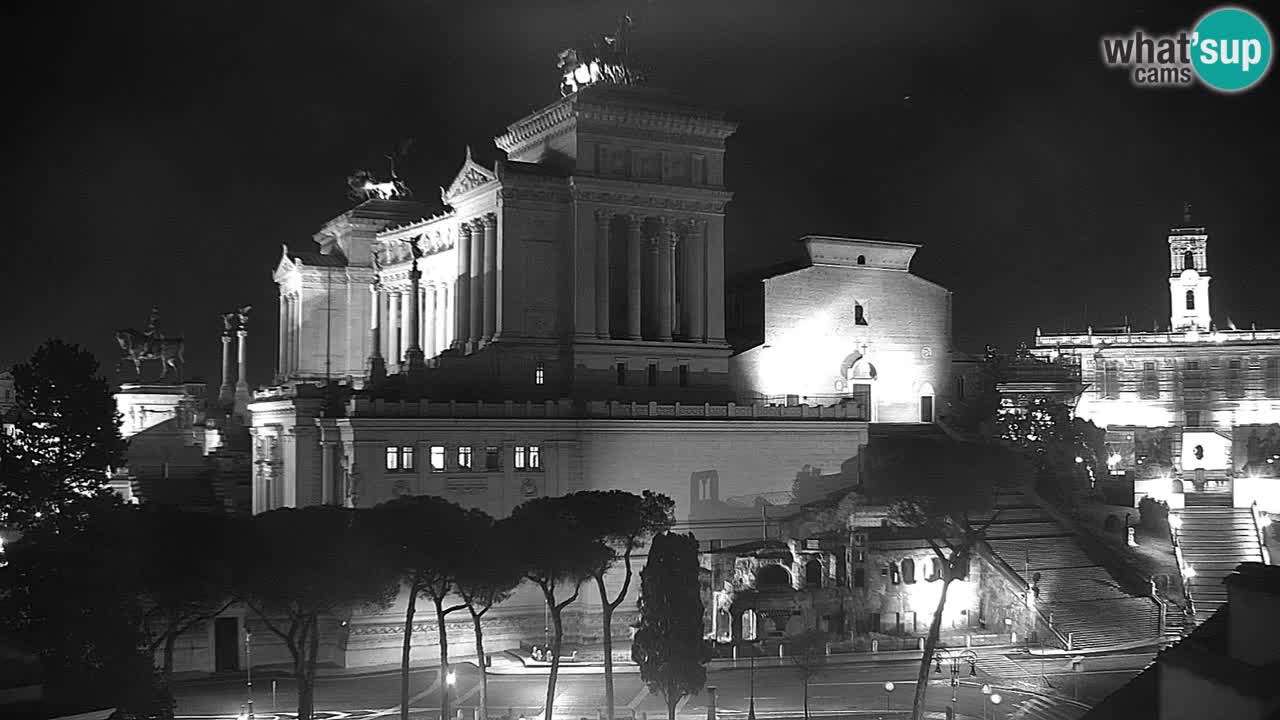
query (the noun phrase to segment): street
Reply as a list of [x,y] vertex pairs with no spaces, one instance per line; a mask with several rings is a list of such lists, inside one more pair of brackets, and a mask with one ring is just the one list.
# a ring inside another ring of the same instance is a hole
[[[1083,714],[1084,705],[1069,701],[1074,696],[1086,703],[1095,702],[1125,683],[1152,660],[1152,652],[1132,652],[1087,658],[1081,672],[1072,672],[1068,659],[1008,655],[982,650],[976,677],[963,670],[957,690],[957,712],[963,717],[983,718],[985,698],[979,687],[990,682],[1002,699],[1000,706],[987,706],[989,719],[1032,718],[1039,720],[1071,720]],[[831,664],[810,683],[810,709],[817,715],[853,714],[874,717],[876,712],[904,710],[910,706],[918,663],[912,660]],[[372,675],[317,678],[315,707],[333,720],[386,716],[398,711],[400,674],[392,672]],[[758,717],[794,716],[802,712],[803,687],[797,671],[786,659],[758,660],[755,670],[755,705]],[[219,679],[182,684],[176,690],[180,718],[233,718],[241,712],[247,696],[244,680]],[[546,690],[546,674],[489,674],[488,701],[490,716],[532,717],[540,714]],[[751,672],[745,659],[737,664],[716,664],[709,669],[707,686],[715,688],[718,715],[728,718],[745,718],[749,705]],[[602,674],[561,675],[557,681],[556,718],[596,718],[603,700]],[[617,717],[666,717],[663,699],[648,692],[636,672],[615,673]],[[255,678],[253,698],[256,720],[293,714],[297,704],[292,680]],[[439,715],[440,688],[435,667],[411,671],[410,706],[415,717],[425,720]],[[471,718],[478,703],[479,671],[472,664],[458,665],[452,705],[464,708],[464,717]],[[930,711],[942,711],[951,702],[950,676],[932,674],[927,704]],[[710,695],[706,689],[677,708],[682,718],[705,718]],[[885,693],[885,681],[894,683],[893,693]]]

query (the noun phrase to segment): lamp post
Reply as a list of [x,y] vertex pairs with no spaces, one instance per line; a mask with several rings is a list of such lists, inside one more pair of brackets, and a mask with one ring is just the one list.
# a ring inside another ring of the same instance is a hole
[[969,650],[957,651],[947,648],[937,648],[934,654],[935,669],[937,674],[943,674],[943,664],[946,663],[950,672],[952,693],[951,702],[951,715],[954,716],[957,710],[959,677],[961,669],[966,663],[969,667],[969,677],[976,677],[976,664],[978,657],[975,652]]
[[982,684],[981,691],[984,696],[983,720],[987,720],[988,714],[988,708],[990,697],[992,693],[992,687],[988,684]]
[[891,711],[891,697],[896,685],[890,681],[886,681],[883,686],[886,693],[886,712]]
[[756,720],[755,709],[754,680],[755,655],[753,646],[753,650],[749,660],[749,703],[748,720]]
[[245,635],[246,663],[247,704],[248,711],[247,716],[248,720],[254,720],[254,715],[252,693],[252,670],[251,647],[251,633],[246,626]]
[[[450,707],[451,692],[456,682],[456,672],[449,667],[445,675],[445,705],[446,709]],[[447,718],[443,718],[440,720],[448,720]]]
[[1002,702],[1002,696],[998,693],[992,693],[989,698],[991,704],[997,706]]

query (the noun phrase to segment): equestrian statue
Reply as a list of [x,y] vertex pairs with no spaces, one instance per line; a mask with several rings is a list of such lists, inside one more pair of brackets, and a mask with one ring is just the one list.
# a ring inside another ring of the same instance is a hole
[[161,361],[161,371],[160,380],[165,380],[172,369],[180,382],[182,378],[182,367],[185,363],[184,352],[184,340],[180,337],[172,338],[163,336],[158,326],[158,309],[153,306],[145,333],[132,328],[115,330],[115,338],[124,354],[124,359],[131,361],[134,365],[138,381],[142,380],[142,362],[156,360]]

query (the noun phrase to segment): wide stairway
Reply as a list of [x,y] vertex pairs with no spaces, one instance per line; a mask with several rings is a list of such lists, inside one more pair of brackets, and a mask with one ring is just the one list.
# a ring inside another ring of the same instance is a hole
[[1223,580],[1242,562],[1262,562],[1262,552],[1250,509],[1232,507],[1232,494],[1214,493],[1186,493],[1185,498],[1186,506],[1179,512],[1181,527],[1178,531],[1178,539],[1184,564],[1194,571],[1189,579],[1183,567],[1184,583],[1194,603],[1197,625],[1212,616],[1228,599]]
[[1004,491],[997,495],[996,507],[1000,509],[1000,515],[987,531],[988,544],[996,555],[1025,580],[1040,589],[1037,598],[1044,615],[1051,618],[1054,628],[1064,637],[1070,637],[1073,649],[1095,648],[1156,639],[1160,633],[1159,606],[1150,598],[1133,596],[1124,591],[1105,569],[1091,559],[1069,529],[1060,524],[1022,493]]

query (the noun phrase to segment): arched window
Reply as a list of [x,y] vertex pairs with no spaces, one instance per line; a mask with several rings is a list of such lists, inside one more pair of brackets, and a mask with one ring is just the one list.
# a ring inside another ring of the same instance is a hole
[[822,583],[822,568],[820,563],[817,559],[813,559],[806,564],[805,569],[805,581],[807,586],[814,587],[820,587]]
[[864,326],[868,324],[865,317],[863,305],[859,304],[855,304],[855,324]]
[[790,573],[783,567],[779,565],[774,564],[763,567],[758,571],[756,581],[756,586],[758,590],[781,590],[790,589],[791,585],[791,580]]
[[942,579],[942,568],[941,561],[936,557],[931,558],[930,567],[925,579],[930,582]]
[[899,566],[893,562],[888,563],[888,573],[890,578],[890,582],[895,585],[901,583],[901,578]]
[[866,260],[865,255],[859,255],[856,260],[856,265],[866,265]]
[[1184,253],[1184,270],[1195,269],[1195,260],[1194,253],[1189,250]]
[[916,574],[914,561],[910,558],[906,558],[901,563],[901,571],[904,583],[908,584],[912,584],[916,582]]
[[1186,310],[1195,310],[1195,304],[1194,291],[1188,290],[1185,295],[1186,301]]

